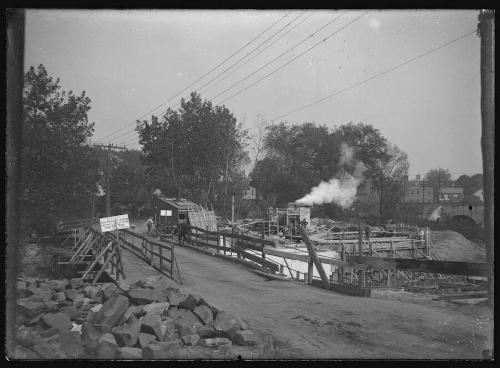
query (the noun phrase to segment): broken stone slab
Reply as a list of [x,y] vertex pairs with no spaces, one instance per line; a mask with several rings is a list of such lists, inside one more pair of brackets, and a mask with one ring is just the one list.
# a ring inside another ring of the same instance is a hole
[[55,292],[49,288],[40,288],[30,287],[28,290],[33,293],[27,298],[32,301],[46,302],[52,300]]
[[222,347],[229,348],[232,346],[232,342],[229,339],[225,338],[218,337],[216,338],[208,338],[202,339],[202,345],[206,347],[213,348],[220,348]]
[[194,308],[193,312],[200,320],[204,325],[206,325],[210,324],[213,320],[213,314],[211,310],[208,306],[204,305],[199,305]]
[[252,331],[250,330],[238,330],[232,329],[226,332],[228,338],[231,340],[233,344],[243,346],[251,346],[256,345],[259,343],[257,335]]
[[140,331],[143,332],[155,335],[161,341],[163,337],[162,328],[162,322],[161,317],[157,314],[153,313],[149,313],[142,317]]
[[132,347],[137,343],[139,331],[140,331],[141,325],[140,321],[135,322],[137,323],[131,324],[125,324],[113,328],[112,332],[120,346],[127,346]]
[[130,360],[139,359],[143,359],[142,349],[138,348],[130,347],[120,347],[122,348],[118,348],[116,352],[117,352],[116,357],[118,359],[132,359]]
[[148,346],[149,344],[157,339],[157,336],[147,333],[140,332],[138,335],[139,344],[141,348],[144,348]]
[[47,310],[44,302],[26,301],[17,301],[17,305],[19,312],[26,316],[31,318],[35,317],[39,315]]
[[104,298],[104,300],[108,300],[110,298],[114,295],[118,295],[120,292],[119,288],[113,283],[107,283],[102,285],[102,289]]
[[98,324],[105,325],[109,328],[109,332],[115,326],[125,313],[129,306],[129,302],[128,298],[122,295],[115,295],[106,301],[101,308],[97,314],[94,319],[94,324]]
[[55,293],[55,300],[60,301],[65,301],[66,299],[66,294],[62,291]]
[[118,287],[122,290],[126,292],[130,290],[131,287],[129,282],[125,280],[121,279],[118,282]]
[[97,347],[97,358],[100,359],[112,360],[116,359],[117,351],[118,347],[117,346],[107,342],[101,342]]
[[231,329],[247,329],[248,327],[246,323],[236,314],[231,312],[220,311],[217,316],[214,322],[214,326],[217,331],[221,331],[226,332]]
[[166,296],[167,299],[171,306],[179,306],[179,304],[183,302],[186,298],[187,297],[178,290],[173,288],[168,288],[164,290],[163,289],[162,294]]
[[168,288],[176,288],[177,284],[173,281],[165,276],[161,276],[161,277],[157,279],[151,283],[152,288],[158,291],[160,291],[164,290]]
[[201,324],[195,314],[189,310],[183,311],[183,315],[178,318],[174,320],[174,324],[181,336],[196,333],[196,326]]
[[57,292],[59,292],[65,290],[69,284],[69,282],[67,279],[63,279],[61,280],[51,280],[47,283],[49,288],[54,290]]
[[45,314],[42,316],[42,320],[47,326],[52,327],[59,329],[61,331],[69,331],[72,327],[72,323],[69,316],[68,315],[64,313],[59,312],[57,313],[51,313]]
[[73,323],[73,326],[70,331],[75,331],[79,333],[81,336],[82,332],[82,326],[84,325],[78,324]]
[[67,299],[73,301],[74,301],[79,298],[83,300],[83,299],[85,296],[81,291],[72,289],[67,289],[62,292],[64,292]]
[[174,320],[182,316],[183,314],[184,313],[175,306],[170,306],[168,310],[167,311],[167,317],[174,319]]
[[97,328],[91,323],[87,323],[83,325],[82,330],[82,341],[83,345],[84,345],[91,349],[97,348],[99,344],[99,340],[105,333],[101,331],[101,330]]
[[101,343],[105,342],[111,344],[115,346],[118,346],[118,344],[115,337],[112,333],[104,333],[99,339],[99,343]]
[[160,359],[174,359],[179,351],[179,346],[177,342],[173,341],[166,342],[154,342],[150,343],[147,347],[143,349],[143,358],[153,360]]
[[81,316],[81,312],[79,309],[72,305],[73,306],[68,306],[60,308],[59,311],[69,316],[70,320],[72,320],[72,321],[76,319]]
[[83,285],[83,280],[80,278],[72,278],[71,280],[70,278],[70,283],[71,289],[78,289],[82,287]]
[[83,357],[84,351],[82,345],[81,337],[79,332],[74,332],[69,331],[67,332],[62,332],[59,336],[57,340],[59,344],[59,348],[67,357],[71,358],[75,358]]
[[192,311],[194,310],[201,298],[198,294],[193,294],[191,293],[186,296],[184,300],[179,303],[178,307],[191,310]]
[[156,291],[152,289],[138,288],[132,288],[128,293],[129,298],[133,301],[138,304],[148,304],[154,302],[158,302],[163,300],[163,297],[160,292]]
[[64,354],[54,345],[43,340],[34,345],[33,350],[41,357],[45,359],[54,359],[65,358]]
[[199,344],[200,342],[200,336],[197,334],[192,334],[188,335],[185,335],[181,337],[182,341],[185,345],[195,346]]
[[213,326],[213,321],[211,324],[205,325],[200,324],[195,326],[195,330],[198,335],[202,338],[207,338],[216,337],[216,332]]
[[169,303],[167,302],[155,302],[142,306],[142,310],[146,313],[155,313],[160,315],[164,313],[165,310],[169,308]]
[[41,338],[33,329],[22,326],[17,330],[16,335],[16,341],[23,346],[28,347],[30,347],[36,344]]
[[20,345],[17,345],[14,349],[13,353],[12,354],[12,358],[21,360],[25,360],[40,359],[41,357],[36,353],[32,350]]
[[46,340],[50,340],[56,338],[61,332],[62,331],[55,327],[51,327],[47,329],[45,329],[39,332],[39,336],[43,339]]
[[98,313],[101,309],[103,306],[103,304],[97,304],[93,306],[93,308],[92,306],[90,310],[95,313]]

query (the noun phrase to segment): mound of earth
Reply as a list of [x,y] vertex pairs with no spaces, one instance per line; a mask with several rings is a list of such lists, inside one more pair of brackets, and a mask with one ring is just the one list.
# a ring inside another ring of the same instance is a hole
[[486,258],[485,249],[456,232],[451,230],[446,230],[442,231],[431,231],[431,255],[433,259],[440,260],[445,260],[469,262],[486,262]]

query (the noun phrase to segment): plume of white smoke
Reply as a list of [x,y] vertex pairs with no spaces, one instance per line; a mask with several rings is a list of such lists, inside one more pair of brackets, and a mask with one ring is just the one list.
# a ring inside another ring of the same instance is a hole
[[331,179],[327,182],[323,181],[317,186],[312,188],[309,194],[298,200],[296,202],[309,205],[329,203],[333,202],[344,208],[349,208],[356,198],[357,189],[361,181],[362,175],[366,168],[363,163],[354,159],[354,149],[346,144],[342,144],[341,149],[341,153],[340,165],[352,167],[352,174],[344,173]]

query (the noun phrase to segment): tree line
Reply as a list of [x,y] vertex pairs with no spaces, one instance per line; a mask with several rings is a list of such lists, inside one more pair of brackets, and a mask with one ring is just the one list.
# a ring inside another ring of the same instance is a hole
[[[214,209],[219,216],[230,217],[232,195],[239,199],[244,189],[252,184],[261,196],[255,205],[262,215],[271,206],[283,206],[305,195],[318,183],[353,169],[341,161],[341,150],[344,144],[352,148],[354,161],[362,163],[364,168],[360,191],[368,186],[380,194],[379,219],[390,218],[401,197],[402,179],[408,172],[408,158],[405,152],[389,141],[371,124],[349,122],[333,128],[314,122],[291,124],[285,121],[260,126],[257,135],[252,141],[257,145],[252,169],[247,175],[242,167],[250,164],[249,151],[251,137],[227,107],[216,105],[193,92],[188,99],[181,99],[178,110],[168,109],[164,114],[135,122],[141,149],[110,153],[112,213],[117,214],[126,211],[135,216],[148,206],[153,191],[159,189],[168,197],[184,197]],[[25,73],[23,98],[24,114],[22,162],[22,229],[35,229],[42,232],[59,221],[73,217],[90,218],[91,204],[94,196],[96,215],[104,215],[104,198],[96,195],[98,183],[105,188],[103,173],[106,166],[106,152],[90,143],[95,124],[87,119],[91,101],[84,91],[79,94],[62,90],[59,79],[52,78],[42,64],[36,68],[32,67]],[[426,179],[431,185],[444,187],[453,184],[449,171],[440,168],[428,171]],[[471,194],[482,187],[482,174],[470,176],[462,175],[454,183],[464,188],[464,194]],[[327,204],[314,209],[317,213],[334,217],[342,215],[343,210],[334,204]],[[247,216],[249,206],[240,213]]]

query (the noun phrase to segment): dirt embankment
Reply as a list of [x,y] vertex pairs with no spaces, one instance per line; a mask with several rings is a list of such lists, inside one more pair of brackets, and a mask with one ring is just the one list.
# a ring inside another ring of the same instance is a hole
[[469,240],[462,235],[452,230],[446,230],[442,231],[431,231],[431,255],[433,259],[444,260],[470,262],[486,262],[486,254],[484,248]]

